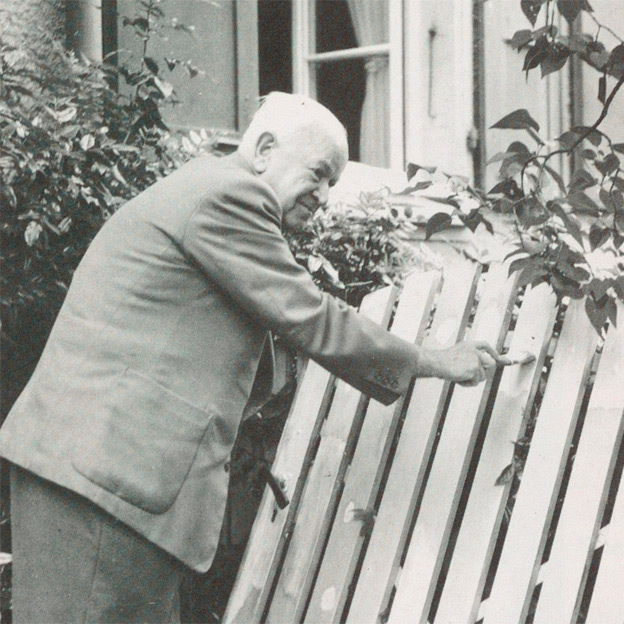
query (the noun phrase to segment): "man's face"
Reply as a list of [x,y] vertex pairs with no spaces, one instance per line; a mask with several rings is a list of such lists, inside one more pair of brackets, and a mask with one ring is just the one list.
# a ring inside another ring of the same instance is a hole
[[340,147],[338,141],[322,132],[315,134],[307,132],[300,132],[281,143],[276,142],[270,146],[267,152],[266,169],[262,176],[271,186],[280,200],[283,211],[283,225],[285,229],[296,231],[302,229],[316,210],[327,203],[329,188],[336,183],[346,164],[347,158],[346,150]]

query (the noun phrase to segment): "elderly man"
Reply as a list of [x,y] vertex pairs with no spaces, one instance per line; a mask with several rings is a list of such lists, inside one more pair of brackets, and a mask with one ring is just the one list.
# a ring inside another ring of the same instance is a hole
[[273,366],[271,332],[358,388],[386,404],[400,397],[414,376],[436,376],[457,382],[477,383],[485,378],[485,368],[501,357],[485,343],[464,343],[444,351],[431,351],[402,341],[320,291],[293,258],[282,235],[282,228],[300,228],[315,210],[326,203],[329,187],[337,181],[348,158],[345,129],[328,110],[307,97],[275,93],[267,97],[243,138],[238,152],[225,158],[199,157],[125,204],[102,228],[82,260],[36,371],[9,416],[0,436],[0,451],[12,464],[12,506],[14,553],[14,611],[16,624],[39,622],[178,622],[177,590],[180,576],[187,566],[203,572],[209,568],[217,546],[228,488],[228,461],[241,419],[265,400],[270,389]]

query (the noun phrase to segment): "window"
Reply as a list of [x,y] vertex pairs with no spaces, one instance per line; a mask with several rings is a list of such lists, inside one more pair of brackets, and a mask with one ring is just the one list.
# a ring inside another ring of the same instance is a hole
[[402,0],[293,0],[293,91],[310,95],[329,107],[340,119],[347,128],[350,139],[350,158],[371,165],[402,168],[404,164],[402,17]]

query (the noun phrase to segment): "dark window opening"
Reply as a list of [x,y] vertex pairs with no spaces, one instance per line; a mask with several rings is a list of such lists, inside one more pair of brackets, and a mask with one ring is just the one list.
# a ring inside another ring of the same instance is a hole
[[[364,58],[318,64],[316,73],[317,81],[317,99],[331,110],[347,129],[349,141],[349,159],[360,160],[360,133],[362,110],[366,88],[366,73],[364,67]],[[317,51],[321,52],[358,47],[354,29],[346,0],[316,0],[317,42]]]
[[259,57],[259,95],[265,95],[273,91],[292,92],[293,88],[292,41],[292,0],[258,0],[258,35]]

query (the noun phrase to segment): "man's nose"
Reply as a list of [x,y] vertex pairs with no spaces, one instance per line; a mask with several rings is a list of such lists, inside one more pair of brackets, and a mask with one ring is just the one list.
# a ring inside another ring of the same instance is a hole
[[329,195],[329,188],[330,188],[328,180],[321,180],[314,192],[315,199],[321,207],[327,204]]

